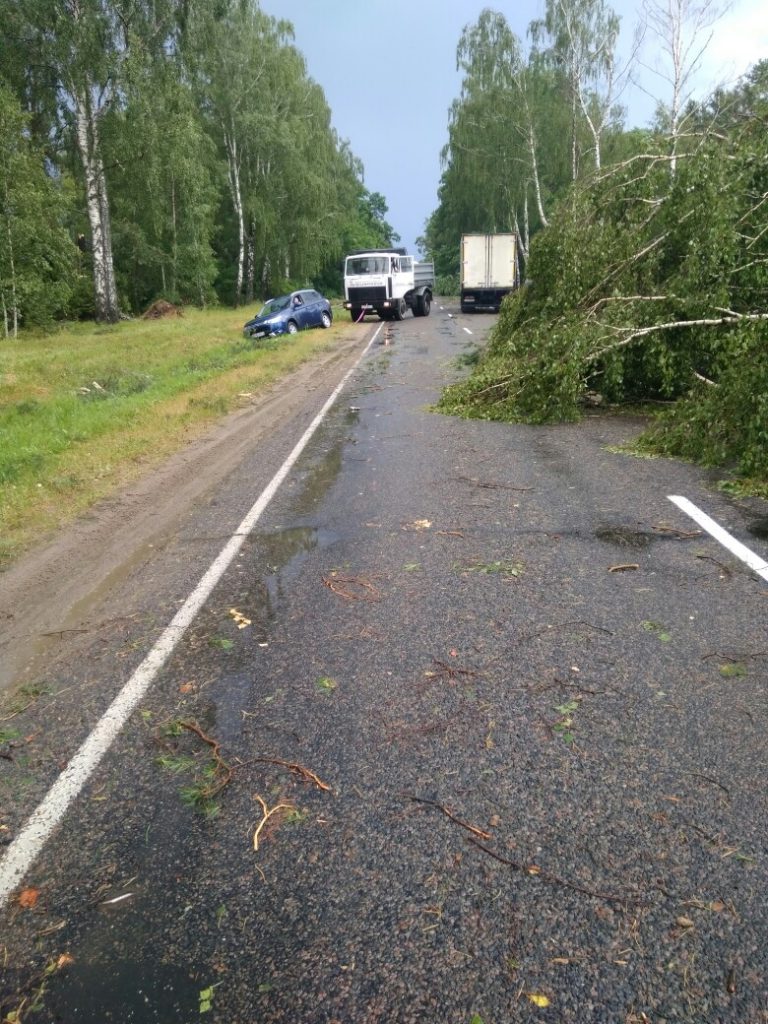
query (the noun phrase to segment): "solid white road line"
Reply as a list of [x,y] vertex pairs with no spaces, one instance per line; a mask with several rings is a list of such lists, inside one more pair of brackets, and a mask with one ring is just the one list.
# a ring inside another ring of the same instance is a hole
[[284,480],[354,372],[375,341],[382,325],[380,325],[363,352],[339,383],[284,462],[188,598],[65,768],[0,860],[0,909],[31,866],[46,842],[110,747],[134,710],[246,540]]
[[745,563],[755,573],[768,582],[768,563],[732,536],[711,518],[685,497],[668,495],[668,499],[676,505],[730,552]]

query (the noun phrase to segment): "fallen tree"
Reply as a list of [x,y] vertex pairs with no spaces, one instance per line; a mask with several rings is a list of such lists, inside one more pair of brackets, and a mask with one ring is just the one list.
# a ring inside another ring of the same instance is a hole
[[470,380],[445,391],[440,408],[464,415],[539,423],[577,419],[583,412],[586,396],[599,394],[604,402],[623,404],[662,400],[674,403],[642,441],[648,447],[713,463],[733,462],[743,476],[768,478],[768,148],[765,143],[768,114],[768,62],[761,63],[737,92],[720,95],[689,119],[691,128],[683,140],[678,136],[672,161],[668,139],[647,137],[643,150],[574,187],[554,212],[549,227],[532,240],[528,284],[505,303],[488,347]]

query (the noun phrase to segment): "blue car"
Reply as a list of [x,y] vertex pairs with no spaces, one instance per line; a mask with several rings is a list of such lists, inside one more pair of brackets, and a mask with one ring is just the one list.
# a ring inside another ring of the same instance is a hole
[[330,302],[315,290],[305,289],[268,300],[257,316],[244,325],[244,334],[246,338],[258,339],[286,334],[294,334],[302,329],[314,327],[329,328],[333,319]]

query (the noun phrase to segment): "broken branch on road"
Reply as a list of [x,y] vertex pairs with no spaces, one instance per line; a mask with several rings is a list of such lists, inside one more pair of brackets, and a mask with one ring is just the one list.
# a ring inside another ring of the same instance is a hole
[[545,881],[562,886],[591,897],[601,899],[609,902],[624,903],[630,902],[639,903],[643,902],[637,895],[633,894],[620,895],[591,890],[561,878],[534,865],[526,865],[521,862],[512,860],[487,847],[470,836],[468,841],[501,863],[525,874],[540,878]]
[[327,577],[322,577],[323,584],[335,594],[345,600],[350,601],[358,600],[365,601],[379,601],[380,593],[370,579],[364,577],[343,575],[333,572]]
[[436,801],[425,798],[420,798],[409,793],[409,799],[414,802],[435,807],[451,820],[474,835],[490,841],[493,837],[488,833],[456,817],[448,808]]

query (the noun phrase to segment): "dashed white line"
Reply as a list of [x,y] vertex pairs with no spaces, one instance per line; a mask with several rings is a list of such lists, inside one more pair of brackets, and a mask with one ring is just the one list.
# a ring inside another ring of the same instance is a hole
[[382,325],[380,325],[363,352],[339,383],[272,479],[148,654],[135,671],[10,845],[0,861],[0,909],[4,905],[40,853],[44,845],[112,744],[157,675],[231,563],[346,384],[375,341]]
[[755,573],[768,582],[768,563],[731,535],[710,517],[688,499],[681,496],[668,496],[668,499],[676,505],[730,552],[742,561]]
[[462,328],[467,334],[472,335],[473,333],[469,328],[465,327]]

